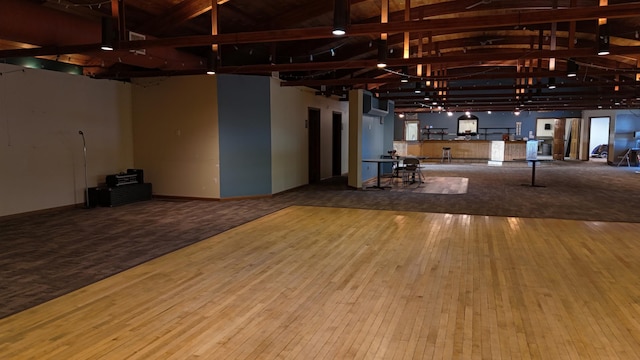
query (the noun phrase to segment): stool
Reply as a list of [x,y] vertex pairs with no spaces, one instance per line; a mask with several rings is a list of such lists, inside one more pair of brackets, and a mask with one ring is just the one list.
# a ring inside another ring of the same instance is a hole
[[451,160],[451,148],[449,147],[443,147],[442,150],[442,158],[441,162],[445,162],[445,158],[450,164]]

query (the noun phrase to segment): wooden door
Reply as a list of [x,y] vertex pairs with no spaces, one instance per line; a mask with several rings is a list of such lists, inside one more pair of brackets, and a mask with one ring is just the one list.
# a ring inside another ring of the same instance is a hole
[[564,160],[564,152],[565,130],[565,119],[554,119],[554,130],[552,152],[552,158],[555,160]]
[[571,133],[570,142],[570,153],[569,155],[570,159],[579,159],[579,153],[580,131],[580,119],[576,119],[572,119],[571,124],[571,130],[570,135]]

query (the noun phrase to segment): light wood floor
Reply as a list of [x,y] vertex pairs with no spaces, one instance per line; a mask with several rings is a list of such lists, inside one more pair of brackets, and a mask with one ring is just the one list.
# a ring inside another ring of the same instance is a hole
[[0,320],[0,358],[5,359],[426,359],[640,359],[640,224],[477,216],[312,207],[291,207],[139,266],[42,305]]

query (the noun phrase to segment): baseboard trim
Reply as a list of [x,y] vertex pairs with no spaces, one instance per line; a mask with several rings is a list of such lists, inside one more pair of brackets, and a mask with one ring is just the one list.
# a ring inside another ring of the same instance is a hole
[[270,194],[266,194],[268,195],[261,195],[247,196],[229,197],[225,198],[221,198],[220,201],[231,201],[242,200],[261,199],[270,198],[273,196]]
[[220,201],[220,199],[218,198],[212,198],[196,197],[178,196],[164,195],[160,195],[154,194],[152,199],[161,200],[165,200],[186,201]]
[[271,198],[273,195],[266,195],[244,196],[233,197],[221,198],[212,198],[196,197],[178,196],[162,195],[158,195],[154,194],[152,198],[159,200],[163,200],[186,201],[232,201],[239,200],[256,199]]

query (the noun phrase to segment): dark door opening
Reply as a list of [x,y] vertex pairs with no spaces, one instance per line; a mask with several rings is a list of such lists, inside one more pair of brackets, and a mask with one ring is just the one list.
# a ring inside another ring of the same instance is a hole
[[308,108],[308,143],[309,147],[308,156],[309,170],[308,168],[309,183],[319,182],[321,179],[321,162],[320,139],[320,132],[321,128],[320,123],[320,109]]
[[342,173],[341,162],[342,164],[342,151],[341,147],[342,129],[342,113],[334,112],[332,117],[333,121],[332,130],[332,176],[340,176]]

